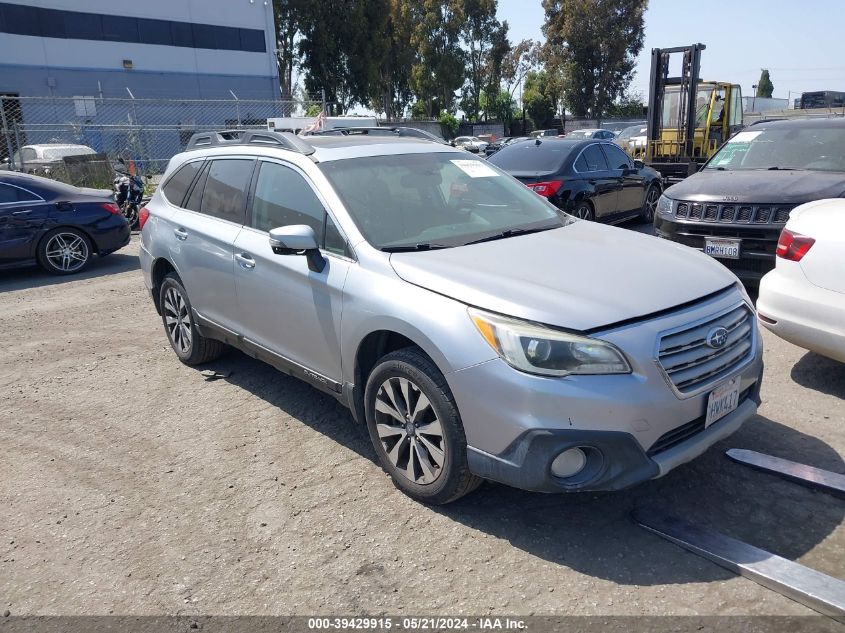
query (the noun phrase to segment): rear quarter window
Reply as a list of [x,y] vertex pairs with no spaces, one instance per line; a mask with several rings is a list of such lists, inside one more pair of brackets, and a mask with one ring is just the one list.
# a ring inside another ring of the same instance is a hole
[[172,204],[176,206],[182,206],[187,191],[202,166],[203,161],[193,161],[182,166],[171,176],[163,187],[162,191],[167,200]]

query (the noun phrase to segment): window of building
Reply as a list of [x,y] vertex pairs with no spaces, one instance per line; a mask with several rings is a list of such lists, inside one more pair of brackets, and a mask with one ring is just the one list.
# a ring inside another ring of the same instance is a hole
[[157,45],[173,45],[173,38],[171,32],[171,22],[163,20],[140,18],[138,20],[139,39],[141,43]]
[[102,16],[103,26],[103,40],[135,43],[139,42],[138,19],[131,17],[104,15]]
[[66,33],[73,39],[96,40],[103,40],[103,16],[95,14],[87,13],[74,12],[66,11],[64,16]]
[[256,29],[239,29],[240,39],[240,50],[251,52],[266,52],[266,45],[264,32]]

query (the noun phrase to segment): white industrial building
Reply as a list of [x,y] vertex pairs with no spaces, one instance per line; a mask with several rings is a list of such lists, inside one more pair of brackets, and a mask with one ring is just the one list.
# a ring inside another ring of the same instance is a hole
[[233,93],[240,99],[277,99],[279,95],[272,3],[268,0],[0,0],[0,96],[73,96],[155,98],[233,99]]

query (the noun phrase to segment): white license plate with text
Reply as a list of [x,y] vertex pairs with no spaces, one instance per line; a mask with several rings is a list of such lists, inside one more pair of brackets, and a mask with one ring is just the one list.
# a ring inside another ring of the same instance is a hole
[[713,238],[705,238],[705,247],[704,252],[708,255],[718,258],[735,259],[740,259],[740,248],[741,240],[735,239]]
[[739,395],[740,377],[736,376],[728,382],[721,385],[715,389],[709,394],[705,424],[705,428],[707,428],[736,409],[738,405]]

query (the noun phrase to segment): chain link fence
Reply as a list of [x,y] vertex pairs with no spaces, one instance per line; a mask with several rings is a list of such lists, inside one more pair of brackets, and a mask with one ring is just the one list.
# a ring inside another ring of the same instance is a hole
[[[283,101],[233,100],[170,100],[81,97],[13,97],[0,95],[0,167],[44,175],[81,186],[110,186],[114,162],[121,158],[132,172],[151,177],[153,184],[163,172],[170,158],[183,150],[191,136],[196,132],[225,129],[265,129],[267,118],[314,115],[325,105],[318,99]],[[99,182],[107,178],[109,183]]]

